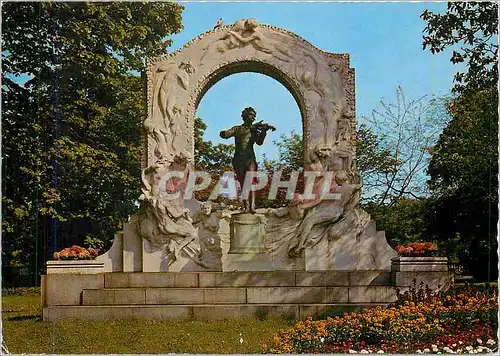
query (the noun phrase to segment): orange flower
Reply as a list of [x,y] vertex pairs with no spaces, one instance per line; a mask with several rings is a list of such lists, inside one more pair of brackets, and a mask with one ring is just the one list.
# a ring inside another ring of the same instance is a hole
[[72,247],[64,249],[58,252],[55,252],[53,256],[55,260],[60,259],[64,260],[79,259],[93,259],[98,256],[99,250],[95,249],[90,249],[88,250],[77,245],[73,245]]
[[436,251],[438,250],[437,246],[433,243],[429,242],[411,242],[408,246],[400,245],[396,246],[396,251],[399,255],[406,256],[424,256],[429,255],[431,251]]

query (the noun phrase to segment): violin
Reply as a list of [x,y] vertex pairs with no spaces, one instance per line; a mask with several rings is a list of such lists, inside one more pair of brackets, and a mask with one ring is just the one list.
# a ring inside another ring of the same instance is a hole
[[264,123],[263,120],[260,121],[252,125],[252,128],[263,131],[269,131],[267,130],[275,131],[276,129],[275,127],[267,123]]

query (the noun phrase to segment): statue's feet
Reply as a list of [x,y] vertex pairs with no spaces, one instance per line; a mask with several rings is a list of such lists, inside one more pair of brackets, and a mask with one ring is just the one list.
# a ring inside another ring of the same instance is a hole
[[244,211],[251,214],[255,214],[256,212],[255,204],[250,203],[246,200],[244,200],[243,203]]

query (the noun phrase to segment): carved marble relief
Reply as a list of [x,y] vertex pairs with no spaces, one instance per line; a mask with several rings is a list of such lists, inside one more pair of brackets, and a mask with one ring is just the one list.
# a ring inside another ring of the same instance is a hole
[[[230,25],[217,24],[215,28],[193,39],[181,49],[165,57],[151,60],[148,66],[148,116],[144,123],[144,137],[147,142],[143,160],[141,205],[142,210],[137,229],[141,236],[152,244],[168,251],[170,261],[174,262],[182,256],[207,269],[218,270],[220,266],[213,258],[219,254],[216,212],[201,213],[191,218],[185,208],[182,196],[174,201],[166,201],[159,196],[160,185],[165,183],[159,177],[169,170],[180,169],[190,172],[194,156],[194,123],[197,105],[208,88],[223,77],[236,71],[260,71],[273,76],[291,90],[303,114],[305,168],[320,172],[333,171],[335,189],[342,195],[338,201],[294,201],[290,206],[263,211],[267,218],[266,237],[270,254],[282,253],[291,261],[323,239],[328,239],[332,245],[343,239],[358,239],[368,233],[366,227],[370,217],[358,208],[361,186],[354,162],[355,152],[355,117],[354,70],[349,67],[349,55],[323,52],[293,33],[273,26],[260,24],[254,19],[242,19]],[[182,179],[171,183],[175,189],[182,187]],[[377,261],[380,268],[391,261]],[[336,253],[333,249],[325,252],[330,256]],[[208,253],[210,262],[202,261]],[[357,251],[348,252],[357,257]]]

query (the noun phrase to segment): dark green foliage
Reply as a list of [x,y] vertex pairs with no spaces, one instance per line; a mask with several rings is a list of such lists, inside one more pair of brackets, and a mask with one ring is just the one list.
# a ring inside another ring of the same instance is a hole
[[[195,192],[195,198],[200,201],[207,201],[209,198],[220,178],[224,172],[232,171],[232,159],[234,154],[235,148],[234,144],[228,144],[220,143],[215,145],[210,141],[205,141],[203,137],[207,126],[202,120],[201,118],[196,118],[194,128],[194,139],[195,143],[194,147],[195,153],[195,169],[201,171],[210,173],[212,177],[212,181],[209,187],[201,191]],[[215,201],[229,203],[228,199],[219,196]]]
[[[181,30],[181,14],[183,7],[174,3],[110,2],[106,3],[82,2],[9,2],[2,5],[3,122],[2,158],[3,162],[2,196],[3,212],[2,237],[3,243],[2,256],[4,264],[10,264],[13,252],[21,251],[22,263],[29,264],[35,260],[35,245],[42,258],[37,259],[38,268],[51,253],[73,244],[83,244],[84,238],[88,236],[106,241],[108,246],[113,234],[136,209],[135,202],[139,194],[141,121],[146,114],[145,80],[137,75],[145,70],[146,58],[165,54],[171,41],[164,38]],[[29,78],[23,85],[19,85],[19,75]]]
[[436,14],[425,10],[420,17],[428,23],[424,30],[423,50],[427,48],[433,53],[439,53],[452,46],[461,46],[454,48],[451,59],[452,64],[465,63],[467,68],[466,72],[457,72],[454,78],[455,82],[454,91],[461,92],[466,89],[473,90],[480,90],[497,85],[498,77],[498,70],[497,66],[498,56],[498,3],[493,1],[483,2],[448,2],[446,14]]
[[447,108],[451,118],[432,151],[432,158],[429,165],[428,172],[431,178],[428,183],[432,193],[428,208],[429,216],[428,226],[429,238],[434,238],[465,265],[466,271],[479,280],[494,280],[498,274],[497,259],[498,181],[498,94],[497,90],[498,74],[498,2],[449,2],[447,12],[441,15],[425,11],[420,17],[427,22],[423,45],[424,49],[429,48],[432,53],[438,53],[451,47],[454,49],[451,59],[452,63],[465,63],[466,71],[455,74],[455,92],[459,94],[457,98],[450,100]]
[[444,241],[458,237],[460,243],[465,247],[461,254],[461,260],[478,280],[495,279],[497,271],[497,253],[498,189],[498,96],[497,88],[481,92],[463,94],[457,99],[450,102],[449,108],[452,119],[444,130],[433,150],[428,172],[430,176],[429,185],[433,193],[429,209],[433,214],[429,223],[429,227],[436,239]]
[[283,133],[278,140],[274,140],[273,142],[277,147],[279,156],[278,161],[274,160],[268,160],[264,154],[263,164],[261,165],[268,169],[281,170],[286,173],[299,170],[303,168],[304,158],[303,140],[301,135],[294,131],[290,131],[289,135]]
[[232,160],[235,148],[234,144],[226,144],[220,143],[215,145],[210,141],[204,141],[203,136],[207,126],[200,118],[196,118],[195,121],[194,133],[195,147],[195,166],[197,170],[201,170],[213,173],[221,173],[232,170]]
[[372,201],[361,205],[371,216],[376,223],[378,230],[384,230],[389,244],[394,247],[401,244],[403,245],[417,241],[428,240],[425,234],[426,228],[426,199],[401,199],[392,205],[380,205]]

